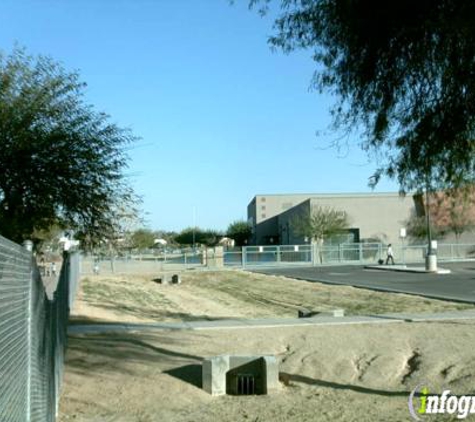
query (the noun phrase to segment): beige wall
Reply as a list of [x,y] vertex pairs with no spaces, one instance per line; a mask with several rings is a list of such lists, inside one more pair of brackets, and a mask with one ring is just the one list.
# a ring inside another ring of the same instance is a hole
[[276,217],[287,210],[303,202],[309,198],[312,194],[293,194],[289,195],[256,195],[248,206],[248,219],[252,219],[252,223],[256,229],[251,243],[256,244],[267,244],[270,237],[276,238],[278,234],[278,222]]
[[[293,220],[298,218],[302,214],[308,213],[310,209],[311,204],[311,200],[307,198],[307,200],[296,206],[290,209],[279,215],[278,220],[281,244],[305,244],[305,239],[295,233],[292,227]],[[307,243],[311,240],[307,239]]]
[[272,235],[276,236],[281,235],[280,243],[288,244],[288,237],[291,244],[302,240],[295,236],[290,231],[290,236],[286,235],[287,225],[294,215],[304,209],[308,210],[310,206],[329,206],[339,210],[346,211],[349,217],[351,228],[358,228],[360,232],[360,239],[376,238],[387,243],[399,243],[399,229],[405,226],[405,222],[410,216],[411,212],[414,208],[414,202],[412,196],[401,197],[396,193],[378,193],[376,194],[308,194],[286,195],[257,195],[248,207],[248,215],[251,207],[254,213],[255,231],[254,244],[265,244],[265,239]]
[[287,210],[307,200],[307,199],[313,195],[300,194],[296,195],[258,195],[254,198],[255,202],[251,201],[252,207],[255,211],[256,219],[256,224],[278,215]]
[[314,198],[311,200],[312,206],[330,206],[343,211],[347,212],[349,217],[350,227],[358,228],[360,232],[360,240],[374,238],[386,243],[396,243],[400,241],[399,236],[400,228],[405,227],[405,223],[409,218],[414,207],[414,202],[412,196],[401,197],[397,194],[374,194],[376,195],[355,196],[328,198]]

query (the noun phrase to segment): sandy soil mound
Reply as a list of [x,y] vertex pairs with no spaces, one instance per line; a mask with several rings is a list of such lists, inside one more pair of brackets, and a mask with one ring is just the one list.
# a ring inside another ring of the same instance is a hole
[[[434,393],[448,387],[457,394],[472,394],[475,381],[475,322],[454,321],[426,323],[398,323],[374,325],[321,326],[290,328],[219,329],[202,331],[173,331],[71,336],[69,342],[59,421],[102,422],[183,422],[237,421],[261,422],[286,421],[409,421],[408,395],[419,384],[429,385]],[[161,286],[151,281],[153,276],[122,276],[89,278],[83,282],[73,318],[76,322],[114,321],[119,322],[177,321],[203,319],[274,317],[295,317],[298,306],[321,309],[344,308],[348,315],[393,312],[429,312],[460,309],[468,306],[396,294],[380,293],[346,287],[327,286],[276,277],[238,272],[220,273],[184,273],[181,286]],[[273,395],[244,397],[227,396],[213,397],[201,389],[201,363],[203,358],[221,354],[274,354],[279,358],[281,389]],[[438,417],[433,420],[456,420],[455,417]]]
[[[475,324],[466,322],[404,323],[385,325],[360,325],[302,328],[203,331],[199,332],[170,332],[110,335],[78,336],[70,339],[64,390],[60,410],[60,421],[148,421],[152,422],[213,421],[409,421],[408,398],[411,390],[421,383],[429,384],[434,392],[444,386],[460,394],[472,393],[475,382]],[[223,353],[248,354],[273,353],[279,357],[282,387],[278,393],[267,396],[239,397],[212,397],[201,389],[201,361],[205,357]]]

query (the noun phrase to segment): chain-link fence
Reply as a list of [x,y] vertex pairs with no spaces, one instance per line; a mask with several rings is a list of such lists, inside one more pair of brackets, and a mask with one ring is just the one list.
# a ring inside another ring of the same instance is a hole
[[[210,259],[210,250],[183,251],[177,250],[172,253],[154,253],[112,258],[108,257],[90,256],[84,258],[82,268],[83,274],[138,273],[156,273],[189,269],[211,269],[257,267],[267,266],[320,265],[359,264],[367,265],[380,263],[386,260],[387,245],[382,243],[343,243],[336,245],[321,245],[317,244],[252,246],[214,249],[214,259]],[[436,250],[439,262],[446,262],[475,259],[475,244],[453,244],[439,243]],[[416,264],[425,265],[425,258],[427,254],[427,245],[406,245],[401,243],[392,245],[394,259],[397,264]]]
[[69,313],[77,289],[79,273],[79,255],[75,253],[65,254],[59,277],[47,281],[58,283],[51,299],[47,296],[45,287],[32,253],[18,245],[0,236],[0,422],[50,422],[56,419],[60,385],[62,379],[67,325]]
[[[263,246],[251,246],[242,248],[241,255],[242,266],[259,266],[280,265],[284,266],[299,265],[310,265],[333,264],[353,262],[366,263],[374,263],[383,255],[383,245],[379,243],[354,243],[346,244],[324,246],[315,244],[295,245]],[[238,253],[234,251],[230,253],[234,256]]]

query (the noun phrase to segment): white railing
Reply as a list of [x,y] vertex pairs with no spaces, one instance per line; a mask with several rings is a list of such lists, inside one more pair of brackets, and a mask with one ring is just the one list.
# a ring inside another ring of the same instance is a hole
[[[218,249],[212,260],[209,259],[209,250],[183,251],[176,250],[172,253],[154,253],[112,258],[108,257],[90,256],[84,259],[82,273],[89,274],[94,272],[105,273],[153,273],[194,268],[230,268],[267,266],[320,265],[359,264],[376,264],[386,259],[387,244],[379,243],[347,243],[349,244],[331,245],[305,244],[301,245],[250,246],[240,248]],[[442,262],[475,259],[475,244],[449,244],[439,243],[437,250],[438,260]],[[395,263],[401,264],[424,263],[427,252],[427,245],[412,245],[392,244]]]

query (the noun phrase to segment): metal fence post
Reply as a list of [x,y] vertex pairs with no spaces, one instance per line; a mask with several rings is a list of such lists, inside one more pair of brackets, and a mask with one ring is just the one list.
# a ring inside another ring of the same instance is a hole
[[313,266],[316,266],[317,264],[317,257],[318,253],[317,248],[317,243],[313,242],[315,243],[312,243],[312,249],[311,247],[312,256],[312,260]]
[[241,251],[242,255],[242,266],[243,268],[246,267],[247,259],[247,255],[246,257],[247,251],[247,247],[243,246]]
[[359,243],[359,261],[362,262],[363,260],[363,247],[362,243]]
[[31,386],[32,382],[32,326],[33,300],[33,279],[30,275],[31,282],[28,291],[28,306],[27,329],[27,371],[26,400],[27,404],[26,409],[26,422],[31,422],[31,402],[32,390]]
[[[25,422],[31,422],[31,400],[32,394],[31,390],[32,378],[32,325],[33,303],[33,282],[32,261],[30,261],[30,274],[29,279],[28,294],[27,325],[27,359],[26,394],[26,409]],[[32,252],[33,247],[33,243],[29,240],[24,240],[23,246],[27,251]]]
[[277,255],[276,258],[277,264],[280,264],[281,262],[281,247],[279,246],[277,246],[277,252],[276,250]]

